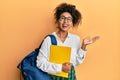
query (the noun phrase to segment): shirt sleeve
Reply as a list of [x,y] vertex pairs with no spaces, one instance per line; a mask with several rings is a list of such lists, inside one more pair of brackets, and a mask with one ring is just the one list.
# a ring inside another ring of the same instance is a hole
[[50,48],[51,42],[50,37],[48,37],[45,39],[44,40],[39,51],[39,53],[37,57],[37,62],[36,60],[37,64],[37,67],[45,72],[56,74],[54,73],[60,73],[62,70],[62,64],[57,64],[49,62],[49,58]]
[[75,57],[77,58],[74,60],[77,60],[73,62],[75,62],[75,66],[77,66],[81,64],[81,62],[82,64],[84,60],[86,55],[86,51],[82,50],[81,47],[80,42],[80,38],[76,39],[79,41],[75,41],[78,43],[76,43],[77,47],[77,52]]

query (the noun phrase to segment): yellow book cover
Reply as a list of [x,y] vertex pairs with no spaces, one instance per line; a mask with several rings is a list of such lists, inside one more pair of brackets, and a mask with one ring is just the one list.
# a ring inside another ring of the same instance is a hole
[[[53,63],[62,64],[66,62],[70,62],[71,48],[69,47],[63,46],[51,45],[50,48],[50,57],[49,61]],[[68,73],[62,72],[57,74],[52,74],[54,75],[68,78]]]

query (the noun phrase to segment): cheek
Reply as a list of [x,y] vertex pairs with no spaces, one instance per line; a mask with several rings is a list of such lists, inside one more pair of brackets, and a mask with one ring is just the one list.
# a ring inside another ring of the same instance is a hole
[[58,21],[57,24],[59,27],[62,26],[62,22]]
[[72,24],[71,22],[70,27],[73,27],[73,23]]

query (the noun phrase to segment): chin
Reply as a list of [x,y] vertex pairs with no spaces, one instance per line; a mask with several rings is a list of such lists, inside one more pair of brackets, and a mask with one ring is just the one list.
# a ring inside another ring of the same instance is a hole
[[64,32],[68,32],[68,30],[61,30]]

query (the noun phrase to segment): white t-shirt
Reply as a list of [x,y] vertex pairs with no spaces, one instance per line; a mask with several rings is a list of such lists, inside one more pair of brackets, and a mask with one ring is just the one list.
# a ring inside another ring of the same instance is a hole
[[[86,53],[86,51],[82,50],[80,46],[80,40],[79,36],[69,33],[68,34],[68,35],[65,41],[63,43],[58,36],[57,37],[56,32],[51,33],[56,37],[57,43],[57,45],[62,46],[66,46],[71,47],[71,55],[70,62],[74,65],[72,66],[77,66],[81,64],[83,61],[85,57]],[[51,40],[49,36],[45,38],[43,42],[39,51],[39,53],[37,57],[37,67],[45,72],[54,73],[52,74],[56,73],[60,73],[62,70],[62,64],[57,64],[49,62],[50,50]]]

